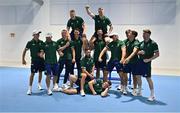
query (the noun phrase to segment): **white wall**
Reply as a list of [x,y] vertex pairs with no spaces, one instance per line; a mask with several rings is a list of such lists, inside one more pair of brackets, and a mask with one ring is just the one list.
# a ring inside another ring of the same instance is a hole
[[[29,6],[29,7],[33,12],[34,18],[30,17],[29,21],[26,21],[27,18],[19,18],[23,21],[28,22],[28,24],[18,24],[18,23],[6,25],[0,25],[0,65],[3,66],[16,66],[21,67],[21,55],[24,48],[28,40],[31,40],[32,31],[35,29],[41,29],[43,32],[40,38],[44,41],[44,35],[48,32],[52,32],[54,35],[54,40],[57,40],[60,36],[60,30],[64,28],[65,28],[66,25],[51,25],[50,23],[51,21],[49,16],[51,15],[50,12],[50,5],[49,0],[44,0],[44,4],[40,7],[35,3],[30,0],[16,0],[17,1],[22,1],[20,2],[14,2],[15,0],[0,0],[0,5],[6,6],[10,6],[14,5],[16,7],[19,5],[24,5]],[[137,30],[139,34],[138,39],[142,41],[142,31],[144,28],[148,28],[152,30],[152,39],[156,41],[159,45],[160,53],[160,57],[153,62],[153,73],[156,74],[176,74],[180,75],[180,20],[180,1],[178,0],[177,0],[176,5],[176,12],[175,23],[173,24],[162,24],[154,25],[156,24],[148,25],[114,25],[114,31],[118,32],[120,36],[121,39],[124,39],[125,37],[124,31],[127,29],[133,29]],[[88,29],[87,33],[88,37],[89,38],[93,32],[94,28],[94,25],[87,25],[87,29]],[[11,31],[12,32],[16,34],[15,38],[11,38],[10,35]],[[28,63],[30,63],[30,59],[28,55],[27,54]],[[21,13],[27,13],[25,12],[21,11],[23,12]],[[91,22],[90,18],[86,18],[90,20]],[[52,17],[55,18],[57,17]]]

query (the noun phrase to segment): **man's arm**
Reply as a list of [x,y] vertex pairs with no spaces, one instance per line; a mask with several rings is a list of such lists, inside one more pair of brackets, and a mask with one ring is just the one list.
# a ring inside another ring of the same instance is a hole
[[69,40],[65,45],[59,48],[61,51],[62,51],[68,47],[69,47],[70,43]]
[[153,57],[152,57],[148,59],[144,59],[144,62],[147,63],[157,58],[158,56],[159,58],[159,51],[158,51],[154,52],[154,53]]
[[126,55],[126,47],[125,46],[121,48],[122,53],[122,57],[121,58],[120,63],[123,63],[125,59]]
[[71,50],[72,52],[72,58],[73,56],[72,60],[72,63],[75,63],[75,50],[72,46]]
[[95,13],[94,15],[90,10],[90,9],[89,5],[87,5],[85,6],[87,14],[91,17],[94,18],[95,17]]
[[96,41],[96,37],[92,36],[89,42],[91,50],[95,49],[94,48],[94,42]]
[[70,27],[67,26],[66,28],[68,32],[70,31]]
[[86,26],[84,22],[83,22],[82,26],[83,30],[83,33],[81,34],[85,34],[86,30]]
[[109,48],[105,47],[104,48],[101,52],[98,59],[101,63],[102,61],[102,57],[105,53],[105,51],[106,53],[108,49]]
[[135,47],[133,50],[133,52],[125,59],[123,64],[127,64],[137,53],[138,52],[138,48]]
[[107,88],[101,93],[101,97],[105,97],[109,95],[108,94],[109,88]]
[[110,34],[112,32],[113,28],[112,23],[109,27],[109,31],[108,34]]
[[94,76],[95,65],[93,65],[91,75]]
[[25,56],[28,49],[26,47],[23,51],[22,58],[22,64],[24,65],[28,64],[27,63],[25,59]]
[[87,48],[88,42],[87,38],[83,36],[82,39],[82,47],[84,53],[86,48]]

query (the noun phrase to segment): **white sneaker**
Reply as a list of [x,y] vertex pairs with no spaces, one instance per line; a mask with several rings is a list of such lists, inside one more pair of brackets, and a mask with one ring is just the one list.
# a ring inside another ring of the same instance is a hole
[[55,89],[58,89],[59,87],[57,83],[55,83],[54,86]]
[[134,96],[137,96],[137,93],[135,89],[132,89],[134,90],[130,93]]
[[58,92],[59,91],[58,88],[54,88],[54,86],[52,90],[54,92]]
[[155,96],[150,96],[148,99],[148,101],[152,101],[151,102],[155,100]]
[[58,89],[59,92],[63,92],[63,90],[61,87],[59,88]]
[[43,90],[41,84],[38,84],[38,88],[39,90]]
[[68,81],[67,80],[66,85],[70,86],[70,82]]
[[31,95],[32,94],[32,90],[28,89],[27,94],[27,95]]
[[47,92],[47,93],[49,96],[52,95],[52,91],[49,89]]
[[79,86],[78,85],[74,83],[73,86],[73,88],[78,88]]
[[121,90],[122,89],[120,84],[117,88],[117,90]]
[[123,91],[123,94],[126,95],[127,95],[127,87],[125,87]]
[[85,92],[84,91],[80,91],[81,96],[84,97],[85,96]]
[[63,89],[67,89],[71,87],[66,84],[63,84],[62,87]]
[[52,90],[54,92],[58,92],[59,91],[58,88],[59,88],[57,84],[55,84]]

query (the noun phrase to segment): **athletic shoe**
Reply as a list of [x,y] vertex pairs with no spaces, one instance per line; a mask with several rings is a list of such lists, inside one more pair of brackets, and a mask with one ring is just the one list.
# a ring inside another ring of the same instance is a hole
[[52,91],[49,89],[47,92],[47,93],[49,96],[52,95]]
[[70,86],[70,82],[68,81],[67,80],[66,85]]
[[120,84],[117,88],[117,90],[121,90],[122,89]]
[[80,91],[81,96],[84,97],[85,96],[85,92],[84,91]]
[[61,92],[64,90],[60,87],[59,89],[58,87],[58,91]]
[[150,96],[148,99],[148,101],[152,101],[151,102],[155,100],[155,96]]
[[73,88],[78,88],[79,86],[78,85],[74,83],[73,86]]
[[126,95],[127,95],[127,87],[125,87],[123,91],[123,94]]
[[40,83],[39,85],[38,83],[38,88],[39,90],[43,90]]
[[53,87],[52,91],[55,92],[59,92],[59,88],[55,88]]
[[134,96],[137,96],[137,93],[135,89],[132,89],[134,90],[130,93]]
[[71,87],[66,84],[63,84],[62,87],[63,89],[67,89]]
[[29,89],[28,88],[27,95],[31,95],[32,93],[33,92]]

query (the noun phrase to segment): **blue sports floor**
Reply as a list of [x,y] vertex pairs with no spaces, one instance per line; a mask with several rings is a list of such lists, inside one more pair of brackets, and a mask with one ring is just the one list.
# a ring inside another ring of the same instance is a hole
[[[119,83],[119,81],[112,81],[113,83],[112,87],[110,91],[110,96],[103,98],[99,96],[86,95],[84,98],[79,95],[67,95],[59,92],[55,93],[51,96],[46,95],[46,90],[38,91],[37,86],[37,76],[35,76],[33,88],[33,93],[31,96],[25,95],[28,87],[29,69],[21,68],[14,68],[0,67],[0,112],[180,112],[180,77],[166,76],[159,76],[153,75],[153,78],[155,87],[156,101],[154,102],[148,102],[147,97],[149,96],[149,92],[148,85],[145,79],[143,79],[143,97],[134,97],[130,95],[130,93],[126,96],[122,95],[119,91],[115,90]],[[45,74],[42,81],[43,88],[45,88]],[[117,73],[113,73],[115,77]]]

